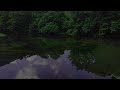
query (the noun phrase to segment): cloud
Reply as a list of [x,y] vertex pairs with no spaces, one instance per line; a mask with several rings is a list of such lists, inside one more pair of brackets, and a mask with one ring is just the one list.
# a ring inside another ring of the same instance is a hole
[[30,65],[26,67],[18,72],[16,76],[16,79],[39,79],[39,77],[37,75],[36,70],[31,66],[33,65]]

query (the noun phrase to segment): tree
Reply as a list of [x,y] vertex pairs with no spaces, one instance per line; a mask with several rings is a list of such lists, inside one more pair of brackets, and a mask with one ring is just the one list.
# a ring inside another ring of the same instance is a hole
[[9,20],[9,25],[8,29],[14,34],[16,34],[14,35],[18,38],[16,39],[20,39],[24,38],[24,36],[28,35],[30,24],[31,26],[32,20],[32,13],[31,12],[23,11],[18,11],[14,12],[12,10],[9,14],[10,19]]
[[7,30],[9,17],[8,15],[9,11],[0,11],[0,32],[4,33],[8,33],[8,28]]

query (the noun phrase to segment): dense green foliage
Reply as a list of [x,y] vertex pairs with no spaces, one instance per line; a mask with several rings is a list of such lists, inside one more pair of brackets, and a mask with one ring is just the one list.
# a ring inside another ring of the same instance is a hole
[[[19,57],[23,57],[27,55],[33,55],[37,54],[41,56],[47,57],[49,53],[53,58],[57,58],[62,54],[64,50],[71,50],[71,54],[70,58],[72,62],[76,67],[77,65],[77,69],[85,69],[88,71],[92,71],[98,73],[105,73],[103,72],[110,73],[114,73],[118,75],[120,75],[120,70],[119,72],[120,66],[120,55],[119,57],[120,49],[120,43],[115,42],[111,43],[107,42],[104,43],[95,41],[85,41],[86,39],[77,40],[72,38],[54,39],[46,39],[42,37],[35,37],[37,36],[66,37],[74,37],[78,39],[81,38],[85,37],[98,38],[109,38],[107,37],[114,38],[112,37],[120,38],[120,11],[0,11],[0,56],[1,60],[0,65],[2,61],[3,62],[5,63],[14,60]],[[91,60],[94,60],[95,58],[96,62],[94,65],[91,65]]]
[[98,37],[115,36],[119,36],[120,32],[120,11],[0,11],[0,32],[13,36],[14,36],[20,39],[26,36],[29,36],[34,35],[32,36],[41,35],[61,35],[66,36],[85,37],[94,37],[94,38]]

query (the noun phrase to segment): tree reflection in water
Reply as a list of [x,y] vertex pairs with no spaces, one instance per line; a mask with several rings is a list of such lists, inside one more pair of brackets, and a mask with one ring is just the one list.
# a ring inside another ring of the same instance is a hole
[[[111,76],[102,77],[97,75],[93,73],[88,73],[87,71],[83,70],[78,70],[77,71],[76,66],[72,65],[72,63],[70,59],[69,61],[70,51],[71,50],[65,50],[63,55],[60,55],[56,60],[52,58],[51,58],[50,54],[47,59],[45,58],[43,58],[37,55],[34,55],[30,57],[23,58],[22,60],[18,59],[12,62],[11,63],[4,66],[0,67],[0,79],[111,79]],[[82,56],[80,57],[82,61],[85,60],[85,59],[90,57],[91,59],[89,60],[93,59],[89,53],[87,57]],[[90,61],[86,63],[91,63],[91,61]],[[86,58],[84,59],[81,58]]]

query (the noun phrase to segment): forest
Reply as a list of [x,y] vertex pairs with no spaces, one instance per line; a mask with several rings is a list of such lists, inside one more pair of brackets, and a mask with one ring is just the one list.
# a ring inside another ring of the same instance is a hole
[[[110,79],[114,78],[116,79],[120,78],[120,11],[0,11],[0,78],[22,78],[20,79],[27,78],[43,78],[47,79],[52,78],[58,78],[79,79],[83,78],[88,79]],[[6,73],[10,71],[12,73]]]
[[83,37],[96,38],[119,38],[120,30],[120,11],[0,11],[0,32],[8,35],[13,36],[17,39],[21,39],[27,36],[27,37],[32,36],[41,36],[39,35],[46,36],[50,36],[73,37],[78,38],[78,39]]

